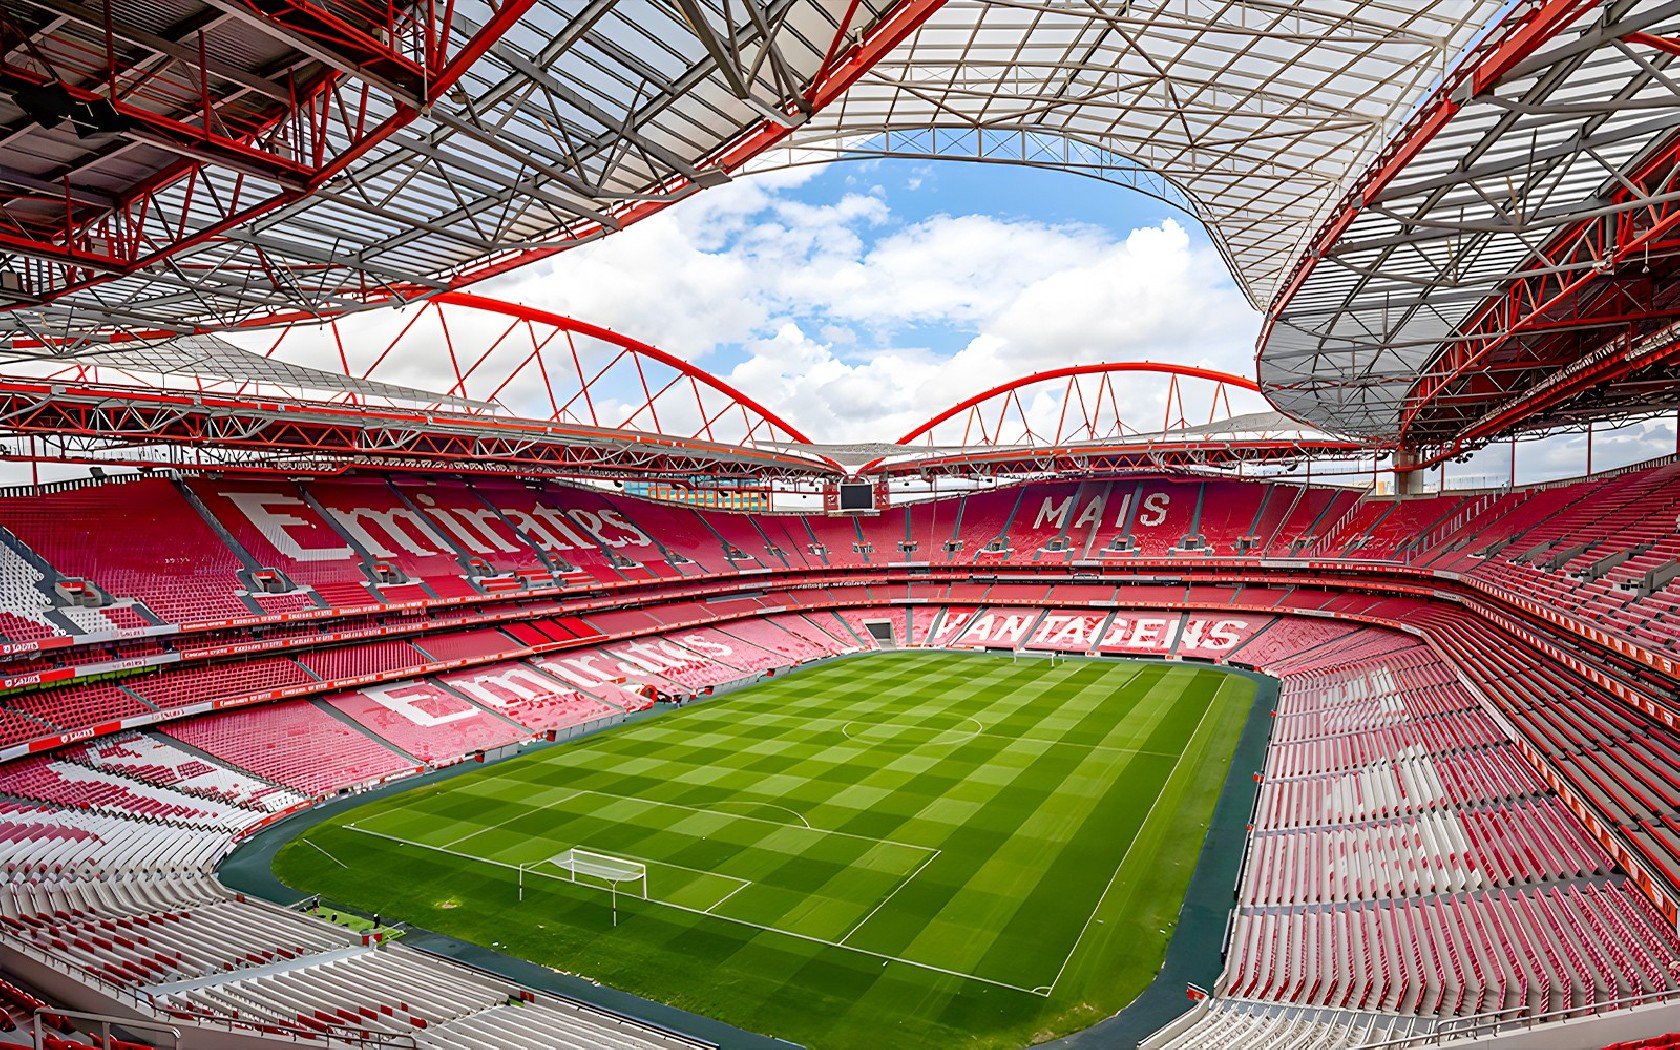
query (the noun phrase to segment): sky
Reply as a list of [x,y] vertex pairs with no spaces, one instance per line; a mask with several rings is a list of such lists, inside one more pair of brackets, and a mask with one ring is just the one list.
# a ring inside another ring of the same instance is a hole
[[[961,398],[1032,371],[1074,362],[1152,360],[1211,367],[1251,377],[1260,316],[1246,301],[1197,219],[1144,194],[1077,175],[992,164],[873,160],[787,170],[737,179],[593,244],[489,282],[482,291],[613,328],[704,366],[779,412],[818,441],[889,441]],[[1593,466],[1600,470],[1676,451],[1671,417],[1596,435]],[[1518,448],[1517,479],[1531,481],[1580,474],[1586,467],[1585,435],[1562,435]],[[1503,444],[1447,469],[1458,485],[1496,485],[1511,474],[1510,448]],[[1139,386],[1131,407],[1142,420],[1154,418],[1161,391]]]
[[[962,398],[1023,374],[1072,362],[1165,360],[1251,374],[1256,316],[1230,278],[1217,252],[1195,220],[1149,197],[1080,176],[1004,166],[953,162],[865,161],[768,173],[713,189],[605,239],[484,285],[483,291],[610,327],[702,365],[771,407],[818,441],[890,441]],[[1164,392],[1152,388],[1135,390],[1139,418],[1160,418],[1144,410]]]
[[[819,442],[891,442],[960,399],[1030,372],[1072,363],[1149,360],[1207,367],[1252,377],[1260,315],[1247,303],[1197,219],[1147,195],[1079,175],[973,162],[869,160],[790,169],[737,178],[598,241],[483,283],[472,290],[600,325],[663,349],[717,374]],[[327,329],[287,335],[281,357],[336,370],[342,345],[355,375],[378,355],[405,319],[376,309],[342,321],[337,342]],[[418,334],[380,367],[375,378],[442,391],[454,382],[441,331]],[[1677,450],[1671,417],[1597,435],[1592,466],[1601,471]],[[1585,436],[1565,435],[1519,447],[1516,476],[1522,483],[1578,475],[1587,467]],[[1448,469],[1449,483],[1465,488],[1504,485],[1511,473],[1510,446],[1496,446]],[[1159,427],[1166,387],[1157,381],[1122,385],[1122,413],[1141,430]],[[535,367],[529,365],[497,394],[509,411],[546,418],[552,410]],[[457,346],[490,345],[506,324],[499,319],[463,317],[457,310],[450,337]],[[1027,406],[1036,420],[1053,419],[1060,406],[1044,390]],[[251,349],[268,350],[271,335],[233,336]],[[1231,404],[1236,413],[1267,408],[1252,394]],[[611,391],[597,391],[597,407],[612,411]],[[500,351],[502,365],[522,354],[511,343]],[[473,379],[495,382],[496,361]],[[635,403],[637,391],[620,389],[622,403]],[[614,349],[597,343],[590,352],[606,357]],[[660,426],[677,432],[668,414]]]

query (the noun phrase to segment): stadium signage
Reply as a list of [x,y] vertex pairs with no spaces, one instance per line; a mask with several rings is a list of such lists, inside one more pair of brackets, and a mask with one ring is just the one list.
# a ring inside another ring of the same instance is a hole
[[653,539],[616,508],[560,510],[536,500],[529,508],[445,507],[428,493],[415,496],[418,511],[402,504],[375,507],[319,496],[318,501],[332,522],[321,520],[306,500],[272,491],[219,490],[216,495],[236,509],[282,557],[298,563],[359,560],[362,550],[378,558],[455,558],[455,545],[480,556],[520,552],[525,538],[545,552],[655,547]]

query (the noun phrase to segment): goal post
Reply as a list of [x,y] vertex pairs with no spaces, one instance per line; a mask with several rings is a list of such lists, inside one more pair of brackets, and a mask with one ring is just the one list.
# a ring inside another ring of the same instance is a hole
[[647,900],[646,867],[643,863],[625,858],[581,849],[572,848],[550,857],[547,862],[569,873],[574,884],[581,877],[599,880],[614,889],[625,883],[637,884],[642,898]]
[[576,848],[572,848],[530,865],[520,866],[521,884],[520,899],[523,899],[522,881],[524,869],[550,863],[568,874],[570,883],[608,889],[612,896],[613,926],[617,925],[617,894],[621,885],[629,885],[637,890],[641,899],[648,900],[646,866],[641,862],[622,857]]

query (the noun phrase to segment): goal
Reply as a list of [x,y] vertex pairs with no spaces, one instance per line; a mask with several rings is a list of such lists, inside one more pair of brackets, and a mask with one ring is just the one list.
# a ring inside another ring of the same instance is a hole
[[[548,862],[569,873],[572,881],[577,884],[582,876],[584,885],[595,885],[615,891],[623,884],[634,884],[630,888],[637,888],[642,899],[647,900],[646,866],[640,862],[597,852],[574,848],[552,856]],[[586,880],[599,880],[598,884]]]

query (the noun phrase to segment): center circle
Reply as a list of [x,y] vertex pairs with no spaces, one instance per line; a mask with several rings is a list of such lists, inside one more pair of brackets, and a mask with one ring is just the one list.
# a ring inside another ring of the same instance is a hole
[[908,749],[929,746],[953,746],[969,742],[979,736],[984,727],[975,719],[967,716],[954,725],[934,726],[917,723],[847,721],[841,729],[848,740],[880,747]]

